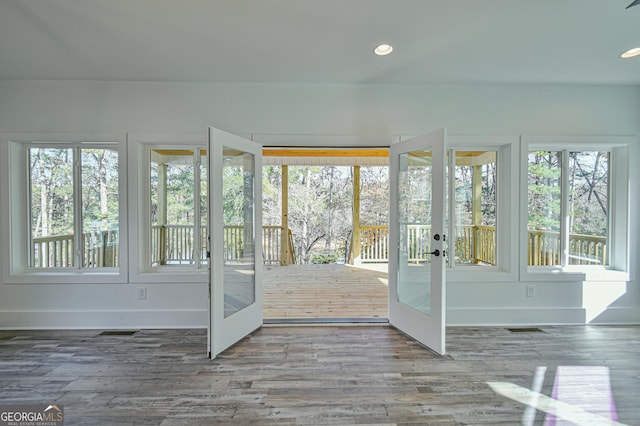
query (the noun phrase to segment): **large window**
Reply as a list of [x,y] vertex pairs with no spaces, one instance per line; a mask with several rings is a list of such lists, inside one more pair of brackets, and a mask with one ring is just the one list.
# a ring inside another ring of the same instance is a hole
[[521,148],[521,168],[522,172],[520,209],[521,273],[523,279],[539,280],[539,273],[551,272],[556,279],[576,279],[571,274],[587,274],[588,279],[597,280],[623,279],[628,270],[629,234],[629,145],[636,142],[634,137],[620,137],[523,136]]
[[29,267],[40,269],[65,268],[94,268],[117,267],[119,263],[119,169],[117,148],[83,145],[32,146],[28,147],[29,173],[30,230],[29,235]]
[[609,213],[610,209],[609,184],[609,151],[537,150],[528,153],[528,264],[534,266],[561,265],[608,265],[607,251],[609,235]]

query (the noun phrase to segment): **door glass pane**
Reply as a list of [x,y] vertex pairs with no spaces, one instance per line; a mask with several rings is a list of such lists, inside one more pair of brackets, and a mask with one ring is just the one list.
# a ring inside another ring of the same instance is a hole
[[255,158],[252,154],[225,147],[223,151],[223,192],[224,208],[223,212],[224,228],[224,316],[227,317],[239,311],[255,302],[255,240],[254,201]]
[[81,149],[82,180],[82,260],[84,268],[107,267],[118,267],[119,227],[118,167],[118,152],[111,149]]
[[195,199],[194,150],[188,149],[152,149],[151,154],[150,177],[151,266],[170,265],[194,265]]
[[31,238],[31,247],[30,266],[36,268],[62,268],[75,266],[74,253],[74,196],[73,173],[73,148],[30,148],[29,153],[30,168]]
[[431,289],[430,277],[431,261],[430,248],[431,244],[432,168],[432,156],[430,151],[417,151],[399,155],[398,198],[398,224],[399,236],[397,293],[399,302],[429,315],[431,311]]
[[528,158],[528,265],[561,265],[560,227],[561,221],[561,167],[562,151],[535,151],[529,153]]
[[455,264],[496,265],[496,219],[497,187],[497,151],[455,151],[455,234]]
[[608,182],[609,170],[608,153],[595,151],[569,152],[569,264],[586,265],[606,265],[608,226],[609,187]]

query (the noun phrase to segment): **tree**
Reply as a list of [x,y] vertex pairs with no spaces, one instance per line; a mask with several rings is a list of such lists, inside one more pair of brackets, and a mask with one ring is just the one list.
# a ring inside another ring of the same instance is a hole
[[389,218],[389,175],[387,166],[362,166],[360,170],[361,193],[360,204],[360,221],[361,225],[377,226],[387,226]]
[[[296,252],[301,263],[308,263],[314,261],[331,261],[339,257],[346,257],[346,252],[351,239],[352,225],[353,178],[351,167],[337,166],[289,166],[289,215],[289,228],[293,234]],[[388,225],[388,167],[361,167],[361,223],[376,225]],[[280,224],[281,216],[280,206],[281,182],[280,166],[265,166],[263,174],[263,222],[275,225]]]
[[281,200],[282,176],[280,166],[267,165],[263,167],[263,177],[262,181],[263,185],[262,190],[263,195],[262,208],[262,214],[263,224],[266,226],[276,226],[280,224],[282,212],[281,209]]
[[569,152],[570,190],[570,233],[600,236],[607,236],[608,218],[608,152]]
[[[569,233],[599,236],[607,236],[608,212],[608,153],[595,151],[582,151],[578,152],[568,152],[569,210]],[[529,209],[529,229],[538,230],[559,231],[561,219],[561,191],[562,151],[537,151],[529,154],[529,182],[528,189]]]
[[68,234],[73,234],[74,215],[73,210],[73,154],[72,149],[64,148],[32,148],[30,152],[31,176],[32,237]]
[[561,168],[561,161],[562,153],[559,151],[537,151],[529,154],[528,186],[528,227],[532,230],[542,230],[559,232],[560,228],[560,204],[561,188],[560,184]]

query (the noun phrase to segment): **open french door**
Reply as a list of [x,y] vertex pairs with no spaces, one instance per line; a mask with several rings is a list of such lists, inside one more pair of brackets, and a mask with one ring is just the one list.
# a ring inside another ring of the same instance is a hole
[[390,324],[440,355],[445,354],[445,258],[446,242],[444,217],[445,209],[446,160],[445,155],[446,131],[442,129],[432,133],[416,137],[390,146],[390,201],[389,286],[389,320]]
[[263,322],[262,259],[262,225],[261,221],[262,179],[262,149],[258,144],[214,128],[210,127],[208,144],[209,158],[209,190],[208,197],[210,253],[208,352],[211,359],[261,326]]

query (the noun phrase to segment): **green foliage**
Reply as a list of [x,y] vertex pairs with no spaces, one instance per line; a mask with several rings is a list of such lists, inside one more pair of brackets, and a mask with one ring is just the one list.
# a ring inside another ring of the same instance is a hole
[[83,228],[85,232],[92,230],[110,230],[118,228],[119,206],[117,152],[111,150],[97,149],[83,149],[81,153],[82,161],[82,204]]
[[570,152],[569,156],[570,216],[570,233],[603,236],[607,236],[608,220],[608,196],[609,158],[607,152]]
[[167,202],[167,224],[193,225],[194,215],[194,193],[195,181],[194,168],[192,164],[182,165],[184,164],[171,164],[167,166],[166,190]]
[[329,264],[336,263],[338,256],[334,254],[332,255],[312,254],[310,258],[310,263],[315,264]]
[[[81,218],[84,230],[104,230],[118,228],[118,152],[107,149],[73,148],[69,147],[39,148],[34,147],[29,149],[31,186],[31,219],[32,237],[60,235],[69,235],[74,233],[74,223]],[[82,192],[81,207],[82,217],[77,219],[74,214],[74,161],[79,161],[82,165],[79,186]]]
[[541,151],[529,153],[528,182],[528,223],[529,229],[538,230],[544,230],[556,232],[560,230],[560,214],[561,192],[560,180],[561,166],[561,152]]
[[[567,152],[568,163],[567,167],[569,186],[568,192],[569,208],[569,233],[598,236],[606,236],[608,220],[608,183],[609,169],[607,152],[581,151],[581,152]],[[528,227],[532,230],[545,230],[559,232],[561,223],[561,201],[562,197],[561,178],[563,151],[536,151],[529,154],[528,181]]]
[[245,220],[244,214],[245,212],[245,204],[253,198],[252,175],[245,172],[243,168],[239,166],[225,166],[223,172],[223,213],[225,225],[242,225]]
[[281,196],[280,191],[282,182],[281,181],[281,171],[279,166],[267,165],[263,167],[262,191],[263,195],[262,211],[263,215],[263,225],[268,226],[278,226],[281,222]]
[[[330,253],[334,257],[339,253],[344,253],[351,239],[351,225],[353,188],[351,167],[323,166],[289,166],[288,193],[288,216],[289,226],[294,238],[295,250],[301,263],[311,263],[313,255],[320,253]],[[281,195],[281,174],[279,166],[265,167],[263,174],[263,223],[279,225],[281,221],[280,199]]]
[[361,195],[360,210],[360,220],[362,225],[379,226],[384,226],[388,225],[389,206],[389,170],[387,166],[362,166],[360,170]]

